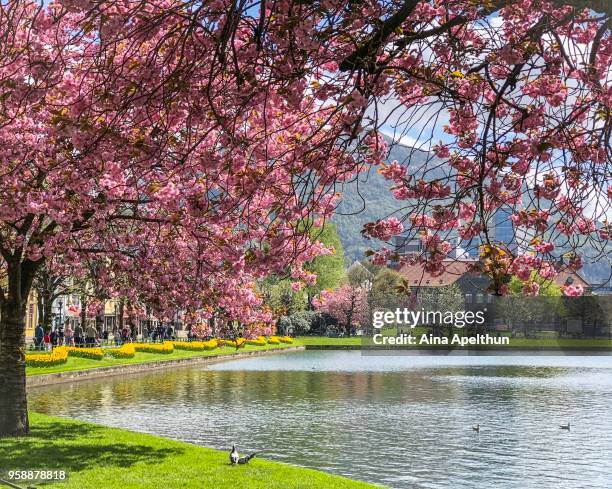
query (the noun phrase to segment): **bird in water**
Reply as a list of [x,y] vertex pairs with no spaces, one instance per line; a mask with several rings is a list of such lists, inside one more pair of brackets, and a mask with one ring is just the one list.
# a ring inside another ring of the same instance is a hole
[[570,424],[568,421],[567,425],[560,425],[559,428],[563,430],[568,430],[569,432],[570,428]]
[[473,426],[472,427],[473,430],[477,432],[481,431],[480,430],[480,427],[478,423],[477,425]]
[[230,463],[233,464],[247,464],[251,459],[255,457],[255,453],[242,457],[241,458],[234,444],[230,453]]

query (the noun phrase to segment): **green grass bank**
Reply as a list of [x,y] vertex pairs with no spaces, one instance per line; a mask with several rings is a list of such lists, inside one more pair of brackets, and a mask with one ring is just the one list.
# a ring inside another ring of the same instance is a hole
[[37,469],[52,470],[65,470],[68,474],[68,480],[61,482],[38,484],[18,484],[23,487],[38,487],[62,489],[139,489],[148,488],[181,489],[185,488],[242,489],[363,489],[378,487],[317,471],[256,458],[247,465],[233,466],[228,463],[228,452],[221,451],[158,437],[61,418],[31,413],[31,434],[27,437],[3,439],[0,444],[0,471]]

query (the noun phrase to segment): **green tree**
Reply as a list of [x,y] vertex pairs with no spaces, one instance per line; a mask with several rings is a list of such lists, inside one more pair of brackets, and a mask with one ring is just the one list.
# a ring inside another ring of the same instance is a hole
[[565,307],[563,303],[561,288],[553,282],[542,278],[536,272],[532,272],[531,280],[537,283],[540,287],[538,297],[526,297],[523,291],[525,282],[515,276],[512,277],[508,285],[510,295],[502,299],[499,304],[499,313],[510,323],[513,328],[522,326],[524,335],[528,336],[529,326],[535,324],[540,324],[552,322],[556,319],[556,316],[564,314]]
[[[448,286],[436,287],[427,287],[419,293],[419,300],[421,307],[428,311],[439,311],[443,314],[447,312],[456,313],[464,308],[464,302],[461,290],[458,285],[453,284]],[[434,334],[440,334],[442,325],[440,324],[433,324]],[[449,324],[449,334],[452,334],[452,324]]]
[[345,261],[343,248],[335,225],[328,222],[321,228],[317,227],[313,227],[310,233],[311,237],[321,242],[326,246],[330,246],[334,248],[334,253],[317,257],[303,268],[317,275],[317,281],[315,285],[306,288],[308,309],[312,309],[312,299],[322,291],[337,288],[346,278],[344,266]]
[[368,270],[368,268],[361,263],[357,261],[351,265],[347,268],[346,273],[347,279],[350,284],[356,287],[361,287],[371,283],[374,276],[374,274]]
[[285,278],[269,277],[259,283],[259,289],[263,296],[264,303],[269,306],[277,317],[291,315],[298,311],[302,311],[305,307],[306,303],[306,294],[303,290],[295,292],[291,287],[291,280]]
[[377,273],[373,279],[370,294],[373,306],[379,309],[390,309],[402,306],[407,302],[409,290],[404,289],[404,279],[401,274],[394,270],[387,268],[383,268]]
[[386,311],[406,307],[409,301],[409,296],[410,290],[405,280],[401,274],[392,269],[379,267],[378,273],[373,277],[371,289],[368,296],[369,308],[371,314],[376,310],[381,310]]

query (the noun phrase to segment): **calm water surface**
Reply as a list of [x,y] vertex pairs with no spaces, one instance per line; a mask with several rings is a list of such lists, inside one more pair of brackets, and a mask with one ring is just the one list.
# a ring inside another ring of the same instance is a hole
[[[263,457],[400,488],[612,489],[612,358],[608,356],[362,356],[360,352],[324,352],[308,351],[233,361],[209,366],[84,382],[31,390],[30,399],[32,409],[163,436],[226,450],[235,442],[241,451],[259,451]],[[559,430],[558,425],[571,422],[571,432]],[[482,426],[479,434],[470,428],[478,422]]]

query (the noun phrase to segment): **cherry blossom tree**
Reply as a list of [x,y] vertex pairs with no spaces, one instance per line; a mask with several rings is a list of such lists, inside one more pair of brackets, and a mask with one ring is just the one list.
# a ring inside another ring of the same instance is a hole
[[[610,62],[612,51],[608,3],[529,1],[502,2],[402,2],[390,16],[376,15],[370,29],[362,29],[350,43],[358,46],[339,66],[363,80],[361,91],[379,113],[389,114],[372,122],[375,127],[394,130],[396,140],[416,132],[417,146],[432,152],[421,177],[400,161],[384,165],[380,173],[395,184],[393,193],[405,206],[399,214],[366,226],[367,235],[385,241],[402,232],[422,240],[425,252],[411,259],[424,262],[426,271],[433,276],[441,274],[459,242],[480,245],[480,261],[473,267],[491,277],[491,292],[505,294],[512,274],[529,278],[533,271],[551,281],[562,267],[577,270],[582,266],[581,249],[589,244],[594,259],[605,257],[609,250],[612,187],[610,177]],[[496,237],[493,230],[497,213],[508,213],[519,247]],[[390,247],[375,252],[373,259],[380,264],[396,257]],[[525,284],[530,293],[538,293],[534,283]],[[565,294],[577,295],[581,290],[566,288]]]
[[365,326],[370,317],[368,303],[368,295],[366,290],[360,287],[356,287],[349,284],[346,284],[334,290],[324,290],[320,294],[313,302],[314,306],[319,310],[329,314],[338,321],[340,325],[344,327],[347,335],[350,336],[353,327],[360,325]]
[[[215,301],[235,315],[260,314],[254,283],[271,272],[313,285],[315,278],[303,265],[326,249],[309,239],[308,227],[321,225],[337,206],[339,186],[369,164],[380,165],[388,154],[381,132],[390,128],[401,136],[416,127],[419,145],[426,144],[448,171],[440,178],[426,172],[418,178],[400,162],[383,167],[384,176],[395,183],[394,195],[406,204],[401,213],[365,227],[365,234],[386,241],[405,230],[422,238],[426,252],[418,258],[430,274],[440,274],[453,247],[450,234],[482,243],[479,268],[491,277],[494,293],[503,293],[508,276],[538,269],[539,277],[557,273],[547,258],[561,245],[568,248],[565,267],[580,268],[579,248],[587,240],[603,254],[610,234],[607,218],[610,198],[610,3],[581,1],[362,0],[291,1],[236,0],[143,2],[139,1],[63,0],[42,5],[28,0],[0,2],[0,237],[1,271],[6,278],[0,298],[0,435],[27,433],[24,352],[24,307],[36,270],[55,255],[77,268],[85,256],[97,256],[100,282],[113,293],[152,304],[159,313],[181,307],[195,311]],[[490,234],[491,216],[510,207],[513,225],[528,235],[529,253],[517,252]],[[394,252],[384,248],[373,257],[384,263]]]
[[[196,19],[192,6],[183,2],[142,3],[53,2],[46,6],[25,0],[0,3],[0,186],[0,251],[5,282],[0,295],[0,436],[28,432],[25,386],[24,335],[25,304],[36,272],[47,260],[60,254],[64,262],[78,268],[86,256],[96,256],[98,283],[116,295],[153,304],[156,311],[167,312],[179,306],[198,310],[212,300],[240,321],[251,322],[261,301],[254,292],[254,282],[269,273],[286,273],[296,280],[314,281],[302,265],[326,249],[308,238],[309,223],[331,214],[330,185],[350,177],[357,168],[356,160],[337,143],[349,138],[362,107],[334,104],[328,97],[307,90],[305,78],[296,74],[306,60],[292,60],[272,40],[254,39],[248,21],[226,16],[218,1],[199,7]],[[278,36],[278,28],[267,36]]]

